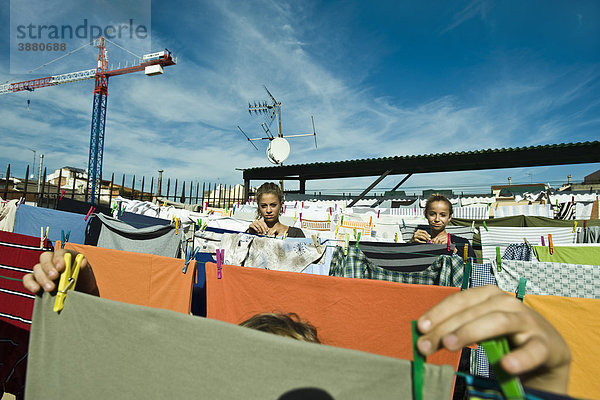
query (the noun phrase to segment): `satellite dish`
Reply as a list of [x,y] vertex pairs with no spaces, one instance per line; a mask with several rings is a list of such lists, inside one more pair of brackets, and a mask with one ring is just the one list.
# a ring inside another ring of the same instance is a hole
[[287,140],[280,137],[278,137],[270,141],[266,151],[269,161],[274,164],[280,164],[287,159],[290,153],[290,146]]

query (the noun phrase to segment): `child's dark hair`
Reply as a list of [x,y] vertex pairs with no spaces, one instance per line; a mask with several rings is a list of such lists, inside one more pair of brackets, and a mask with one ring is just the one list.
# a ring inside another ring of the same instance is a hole
[[316,343],[320,343],[317,334],[317,330],[313,325],[306,321],[302,321],[296,313],[262,313],[256,315],[238,325],[261,331],[275,334],[280,336],[284,336],[303,341]]
[[429,210],[432,203],[440,201],[444,202],[448,205],[449,211],[449,216],[453,216],[453,208],[451,203],[448,198],[441,194],[437,193],[433,194],[427,199],[425,209],[425,216]]

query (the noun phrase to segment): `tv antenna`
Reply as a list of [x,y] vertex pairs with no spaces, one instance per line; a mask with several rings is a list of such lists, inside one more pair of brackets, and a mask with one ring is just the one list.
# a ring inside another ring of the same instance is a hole
[[[311,119],[313,129],[313,133],[284,135],[282,131],[281,110],[281,102],[277,101],[265,85],[264,88],[269,96],[270,101],[267,100],[258,102],[248,103],[248,112],[251,114],[259,114],[264,115],[266,121],[261,123],[261,127],[267,137],[250,138],[242,129],[239,125],[237,126],[240,131],[253,146],[258,151],[258,147],[252,142],[263,140],[269,140],[269,144],[267,148],[267,157],[271,163],[282,165],[290,153],[290,146],[286,138],[308,136],[314,136],[315,148],[317,148],[317,139],[313,115]],[[277,120],[277,137],[271,132],[270,128],[274,120]]]

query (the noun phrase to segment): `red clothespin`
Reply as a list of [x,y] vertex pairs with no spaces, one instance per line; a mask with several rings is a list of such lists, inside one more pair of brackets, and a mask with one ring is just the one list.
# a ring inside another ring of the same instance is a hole
[[572,198],[572,205],[575,205],[575,199],[573,195]]
[[447,251],[449,252],[451,249],[451,235],[449,232],[447,235]]
[[302,221],[302,212],[299,213],[299,219],[301,223]]
[[297,202],[295,202],[294,207],[296,210],[297,206]]
[[86,215],[84,219],[84,221],[88,221],[87,220],[91,214],[92,213],[94,212],[95,208],[96,207],[91,206]]
[[541,245],[544,246],[545,246],[545,242],[543,234],[541,237]]
[[65,196],[63,195],[67,192],[64,190],[62,190],[60,195],[59,200],[63,200],[61,199]]
[[217,249],[216,252],[217,272],[217,279],[221,279],[222,277],[222,265],[224,262],[224,249]]
[[303,209],[304,207],[304,202],[301,203],[302,207]]
[[335,211],[337,211],[337,203],[334,204],[335,208]]
[[382,210],[378,210],[377,218],[381,217],[380,216],[380,211]]
[[552,234],[548,234],[549,250],[549,251],[552,256],[554,248],[553,247]]

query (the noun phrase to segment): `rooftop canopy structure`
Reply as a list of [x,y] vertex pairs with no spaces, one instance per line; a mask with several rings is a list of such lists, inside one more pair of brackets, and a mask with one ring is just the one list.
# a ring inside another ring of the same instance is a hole
[[289,165],[284,166],[252,168],[243,170],[246,197],[249,197],[250,181],[255,180],[299,180],[299,193],[305,194],[305,184],[307,180],[312,180],[357,177],[377,176],[379,177],[349,205],[351,206],[389,175],[407,174],[393,190],[395,190],[413,174],[420,173],[462,171],[555,165],[563,165],[600,162],[600,140],[592,142],[564,143],[559,144],[471,151],[408,156],[401,156]]

